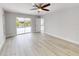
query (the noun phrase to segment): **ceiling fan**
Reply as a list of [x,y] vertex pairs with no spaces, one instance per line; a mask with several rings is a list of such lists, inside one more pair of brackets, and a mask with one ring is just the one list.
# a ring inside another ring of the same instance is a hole
[[30,10],[37,10],[38,12],[45,11],[49,11],[51,10],[45,8],[51,5],[49,4],[51,3],[37,3],[39,4],[34,4],[32,9]]

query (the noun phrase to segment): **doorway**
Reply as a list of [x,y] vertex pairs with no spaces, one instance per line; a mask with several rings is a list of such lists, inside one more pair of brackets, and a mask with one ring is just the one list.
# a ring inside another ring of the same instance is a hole
[[41,18],[41,33],[44,33],[44,20],[45,19]]
[[23,34],[31,32],[31,18],[26,18],[20,17],[16,17],[16,26],[17,36],[19,34]]

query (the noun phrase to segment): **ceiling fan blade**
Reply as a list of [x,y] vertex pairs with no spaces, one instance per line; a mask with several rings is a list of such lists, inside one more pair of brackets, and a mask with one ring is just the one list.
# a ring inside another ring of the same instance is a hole
[[41,9],[45,11],[49,11],[49,9]]
[[40,3],[39,5],[40,7],[45,3]]
[[29,9],[32,10],[37,10],[39,8],[31,8],[33,9]]
[[38,8],[40,7],[36,4],[34,5]]
[[50,4],[49,2],[48,4],[46,4],[40,8],[44,8],[51,5]]

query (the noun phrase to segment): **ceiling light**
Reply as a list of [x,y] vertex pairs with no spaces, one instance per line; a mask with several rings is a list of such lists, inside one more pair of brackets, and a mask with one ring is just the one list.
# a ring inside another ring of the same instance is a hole
[[38,11],[42,11],[42,9],[38,9]]

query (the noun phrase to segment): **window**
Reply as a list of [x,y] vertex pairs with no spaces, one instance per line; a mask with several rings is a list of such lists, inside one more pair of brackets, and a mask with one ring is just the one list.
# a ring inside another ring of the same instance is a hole
[[43,34],[44,30],[44,20],[45,19],[41,18],[41,31]]

